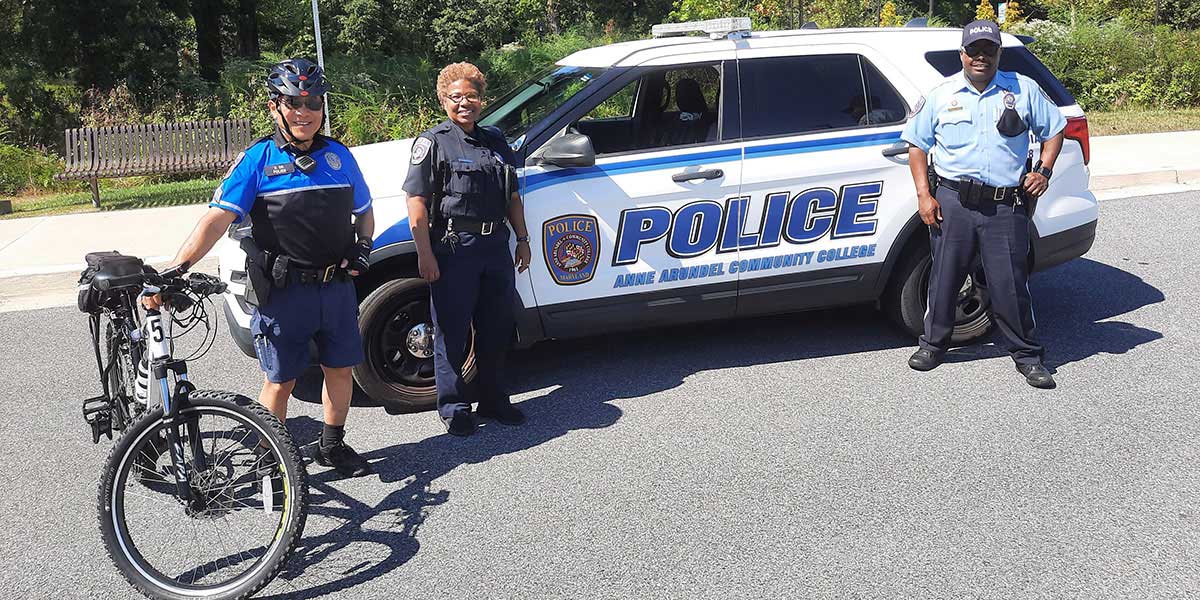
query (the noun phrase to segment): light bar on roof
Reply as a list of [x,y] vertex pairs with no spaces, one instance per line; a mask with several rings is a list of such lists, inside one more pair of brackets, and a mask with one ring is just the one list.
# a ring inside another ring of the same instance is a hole
[[652,27],[652,37],[656,38],[682,36],[691,33],[701,32],[708,34],[711,39],[718,39],[729,37],[741,37],[749,34],[751,30],[751,19],[747,17],[732,17],[690,22],[657,24]]

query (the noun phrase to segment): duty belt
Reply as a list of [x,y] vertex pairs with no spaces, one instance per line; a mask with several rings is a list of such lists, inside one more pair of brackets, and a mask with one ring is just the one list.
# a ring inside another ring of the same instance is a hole
[[333,264],[325,267],[312,268],[312,269],[299,267],[294,265],[289,266],[287,276],[291,279],[301,284],[320,284],[324,285],[334,280],[343,281],[346,277],[345,271],[338,268],[338,265]]
[[486,236],[502,228],[505,224],[505,220],[493,221],[483,221],[462,217],[455,217],[446,219],[445,230],[449,232],[462,232],[478,234]]
[[965,205],[973,205],[982,200],[990,201],[998,204],[1011,205],[1017,205],[1021,203],[1019,195],[1021,188],[1017,186],[1011,187],[995,187],[969,180],[956,180],[943,177],[938,175],[938,184],[959,192],[961,201]]

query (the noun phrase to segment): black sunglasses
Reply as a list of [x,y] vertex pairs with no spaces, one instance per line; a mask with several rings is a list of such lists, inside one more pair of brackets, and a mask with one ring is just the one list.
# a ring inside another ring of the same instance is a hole
[[283,104],[294,110],[298,110],[302,107],[307,107],[309,110],[314,112],[323,110],[324,104],[323,96],[310,96],[306,97],[296,96],[280,96],[278,101]]
[[973,44],[962,48],[962,51],[972,58],[978,57],[982,55],[992,56],[996,56],[1000,50],[1000,46],[988,43],[979,45]]

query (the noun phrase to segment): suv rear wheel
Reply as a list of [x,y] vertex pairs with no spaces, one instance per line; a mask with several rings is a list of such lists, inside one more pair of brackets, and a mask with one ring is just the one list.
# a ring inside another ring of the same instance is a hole
[[[903,329],[914,336],[923,334],[931,260],[930,250],[922,244],[915,243],[909,245],[898,264],[885,293],[883,307],[890,318]],[[954,328],[950,343],[957,345],[969,343],[984,336],[992,326],[990,303],[984,283],[974,272],[967,277],[957,299]]]
[[[354,378],[359,387],[392,414],[420,411],[434,407],[436,403],[436,387],[434,378],[433,327],[430,313],[428,284],[421,279],[406,278],[389,281],[370,293],[360,304],[359,326],[363,338],[366,360],[353,369]],[[473,347],[468,353],[464,370],[464,378],[470,382],[476,374]]]

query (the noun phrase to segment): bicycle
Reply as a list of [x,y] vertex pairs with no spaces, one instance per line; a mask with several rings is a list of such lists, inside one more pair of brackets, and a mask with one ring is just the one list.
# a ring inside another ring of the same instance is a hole
[[121,288],[102,293],[91,285],[100,261],[138,259],[119,255],[113,251],[88,254],[89,267],[80,276],[79,309],[89,315],[89,325],[103,394],[84,400],[82,409],[85,422],[91,427],[93,443],[98,443],[101,436],[113,437],[113,431],[121,431],[140,416],[148,407],[148,365],[145,361],[145,346],[140,336],[141,322],[137,308],[137,291],[131,288]]
[[[307,515],[307,474],[298,450],[284,424],[254,400],[227,391],[197,390],[187,373],[187,361],[201,357],[211,345],[208,298],[224,291],[225,284],[213,276],[195,273],[182,278],[183,266],[158,273],[131,256],[98,267],[90,284],[101,296],[162,296],[164,303],[161,309],[149,309],[129,338],[131,358],[140,343],[149,367],[149,389],[157,392],[159,402],[150,402],[137,418],[126,426],[107,456],[98,491],[99,529],[110,559],[130,584],[147,597],[176,600],[186,598],[241,599],[259,591],[278,574],[300,538]],[[174,357],[173,326],[189,331],[200,322],[207,328],[204,341],[193,355],[182,359]],[[123,352],[124,337],[117,333],[116,354]]]

